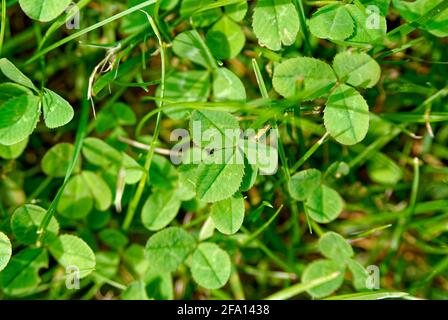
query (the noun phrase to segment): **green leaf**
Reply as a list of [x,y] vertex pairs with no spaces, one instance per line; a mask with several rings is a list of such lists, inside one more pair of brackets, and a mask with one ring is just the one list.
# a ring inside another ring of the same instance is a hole
[[242,21],[245,17],[247,13],[248,9],[248,4],[245,0],[241,2],[230,5],[225,6],[224,9],[225,14],[235,21]]
[[[210,158],[210,162],[206,161],[200,164],[197,171],[197,176],[198,178],[196,188],[197,195],[200,200],[207,202],[217,202],[229,198],[237,192],[242,182],[244,174],[244,163],[243,156],[239,150],[233,149],[224,149],[223,152],[215,152]],[[217,159],[216,161],[212,159]]]
[[[1,60],[0,58],[0,69],[3,74],[9,79],[19,84],[35,91],[39,91],[38,90],[30,79],[26,76],[11,62],[7,59],[6,58],[2,58]],[[33,1],[34,3],[34,0],[30,0]]]
[[260,45],[265,46],[270,49],[276,51],[280,50],[282,48],[282,44],[286,46],[292,45],[295,41],[300,28],[300,23],[297,11],[293,3],[288,0],[258,0],[257,4],[254,10],[253,21],[253,27],[255,34],[259,41]]
[[29,18],[43,22],[47,22],[52,20],[56,18],[65,11],[70,4],[72,0],[19,0],[19,3],[22,9],[26,14]]
[[[24,205],[15,210],[11,219],[11,227],[17,241],[30,245],[36,243],[39,237],[38,231],[47,211],[39,206],[33,205]],[[59,232],[59,225],[56,219],[53,216],[44,234],[43,242],[48,243],[56,239]]]
[[188,232],[181,228],[177,227],[169,227],[153,235],[148,241],[146,245],[145,252],[147,258],[152,268],[166,272],[174,272],[179,266],[188,256],[194,249],[196,245],[195,239]]
[[333,67],[337,75],[340,80],[355,87],[366,88],[370,88],[376,85],[380,79],[381,73],[381,69],[378,63],[366,53],[361,52],[359,53],[347,51],[337,54],[334,59]]
[[[42,171],[48,176],[51,177],[60,178],[64,177],[69,167],[74,155],[75,150],[73,145],[68,143],[59,143],[47,151],[43,158],[41,162]],[[82,163],[78,160],[76,163],[74,171],[75,173],[79,172]]]
[[312,193],[320,186],[321,182],[321,172],[316,169],[307,169],[309,170],[304,170],[297,173],[293,175],[288,183],[289,192],[292,198],[298,201],[305,201],[310,195]]
[[365,291],[367,288],[367,280],[369,276],[369,275],[366,269],[354,259],[349,259],[347,262],[348,267],[352,275],[353,279],[353,285],[357,291]]
[[22,296],[30,293],[35,290],[41,281],[39,274],[39,269],[48,267],[48,253],[42,248],[27,248],[14,255],[7,266],[0,274],[0,286],[5,294],[11,296]]
[[81,175],[76,175],[69,180],[63,192],[57,207],[57,211],[63,216],[67,218],[74,219],[81,219],[87,216],[93,208],[94,201],[91,193],[87,186],[85,181]]
[[4,233],[0,232],[0,273],[8,264],[12,254],[12,250],[11,243],[9,239]]
[[74,115],[74,111],[71,105],[63,98],[56,93],[48,89],[46,89],[42,99],[43,107],[44,118],[46,126],[51,129],[60,127],[65,125],[73,119]]
[[187,59],[194,63],[210,69],[215,68],[215,62],[211,60],[207,51],[207,47],[204,46],[204,42],[199,34],[196,30],[191,30],[183,32],[177,35],[173,42],[173,52],[178,56],[182,58]]
[[327,94],[329,90],[333,87],[337,80],[333,70],[329,65],[324,62],[317,59],[305,57],[298,57],[296,58],[288,59],[277,66],[274,71],[273,84],[274,88],[278,93],[287,98],[291,98],[298,97],[305,101],[309,101],[323,96]]
[[[123,152],[123,161],[122,166],[125,170],[125,183],[130,185],[138,183],[141,179],[145,173],[143,167],[135,160],[127,154]],[[116,174],[116,170],[114,170],[115,175]]]
[[181,16],[186,19],[192,19],[194,25],[198,27],[205,27],[210,25],[214,22],[219,19],[222,14],[221,8],[216,8],[200,12],[196,12],[206,6],[216,1],[212,0],[183,0],[181,5],[180,12]]
[[[393,0],[394,7],[398,10],[401,16],[409,22],[415,21],[421,17],[426,14],[431,10],[444,1],[445,0],[417,0],[412,2],[406,1],[397,0]],[[438,37],[448,37],[448,9],[445,9],[440,13],[420,27],[426,30],[434,35]]]
[[88,162],[102,168],[106,168],[120,166],[123,160],[123,156],[120,152],[103,141],[97,138],[89,138],[84,139],[82,153]]
[[132,108],[126,104],[118,102],[118,103],[111,104],[102,109],[98,115],[96,125],[96,129],[98,133],[103,133],[111,129],[115,129],[116,126],[123,126],[134,125],[137,121],[136,116]]
[[[210,94],[210,73],[207,71],[188,71],[186,72],[175,72],[171,74],[166,78],[165,89],[165,99],[166,99],[175,103],[179,102],[206,102]],[[168,109],[164,110],[164,113],[171,118],[175,120],[181,120],[190,115],[189,109],[183,108],[181,104],[179,104],[179,108],[173,109]],[[156,93],[157,98],[161,96],[161,86],[158,86]],[[159,107],[160,103],[158,103]]]
[[367,171],[369,178],[373,181],[377,183],[391,186],[396,185],[399,181],[403,179],[404,175],[403,169],[397,163],[387,156],[383,154],[378,152],[373,155],[367,164]]
[[355,30],[352,36],[345,41],[349,41],[352,45],[361,44],[361,45],[368,44],[373,44],[382,42],[386,38],[387,28],[386,18],[380,15],[374,18],[379,21],[377,26],[374,24],[376,23],[375,19],[370,19],[367,10],[364,12],[357,6],[353,4],[345,5],[355,23]]
[[60,265],[66,268],[69,267],[76,267],[79,272],[79,278],[84,278],[95,270],[96,262],[95,255],[90,247],[81,239],[73,235],[60,235],[58,239],[51,243],[49,248],[50,252]]
[[19,158],[25,150],[28,144],[29,140],[30,139],[26,139],[16,144],[9,146],[0,145],[0,158],[6,159],[7,160],[11,160]]
[[230,277],[231,269],[231,263],[230,258],[226,251],[223,250],[213,243],[201,243],[194,252],[191,264],[191,270],[193,278],[200,286],[209,289],[217,289],[222,287],[226,284]]
[[334,40],[345,40],[353,34],[354,30],[354,23],[349,12],[345,6],[338,4],[331,4],[321,8],[315,12],[310,20],[309,26],[312,34],[319,38]]
[[233,72],[226,68],[219,68],[214,71],[213,76],[213,101],[246,101],[246,91],[244,86],[242,82]]
[[[27,88],[21,85],[15,83],[7,82],[5,83],[1,83],[0,86],[0,105],[1,105],[12,99],[16,98],[22,95],[33,95],[33,92]],[[3,118],[0,127],[4,127],[4,120]]]
[[370,117],[369,112],[369,107],[363,97],[353,88],[346,85],[339,85],[331,94],[328,99],[324,113],[324,123],[327,130],[335,140],[344,145],[353,145],[362,141],[368,133]]
[[320,237],[319,242],[319,249],[322,254],[327,258],[340,262],[344,262],[353,256],[354,254],[353,250],[349,243],[340,235],[334,232],[328,232]]
[[314,220],[319,223],[328,223],[336,219],[342,211],[343,207],[343,201],[339,194],[336,191],[329,187],[324,185],[322,185],[310,194],[305,203],[305,207],[310,217]]
[[120,231],[115,229],[105,229],[100,231],[99,236],[99,237],[103,243],[116,250],[121,250],[125,248],[129,242],[127,236]]
[[211,51],[216,58],[221,59],[228,59],[236,57],[242,50],[245,44],[246,40],[245,36],[240,26],[227,16],[223,16],[207,33],[206,38],[206,42]]
[[150,231],[156,231],[162,229],[172,222],[178,213],[181,205],[181,201],[178,197],[177,193],[173,190],[160,190],[152,193],[145,203],[142,210],[141,216],[143,225]]
[[111,206],[112,202],[112,193],[108,185],[101,176],[93,172],[89,171],[84,171],[81,173],[81,177],[85,183],[85,187],[89,190],[94,201],[95,208],[100,211],[105,211]]
[[28,138],[33,132],[39,119],[40,111],[40,101],[38,97],[27,95],[22,95],[8,101],[0,106],[0,144],[10,146],[18,143]]
[[229,148],[237,145],[240,132],[239,122],[234,116],[226,112],[203,110],[197,110],[192,113],[190,120],[190,131],[192,134],[193,141],[201,148],[212,148],[216,149]]
[[222,233],[228,235],[234,234],[239,231],[243,223],[244,219],[245,210],[243,197],[240,195],[236,195],[232,197],[215,203],[211,206],[211,215],[214,224],[217,229]]
[[329,276],[335,273],[339,273],[339,275],[334,279],[325,283],[307,290],[308,293],[314,298],[321,298],[329,295],[336,291],[342,284],[344,279],[345,267],[337,262],[330,260],[316,260],[309,264],[305,269],[302,275],[302,282],[306,283],[325,276]]
[[146,291],[146,287],[145,283],[141,280],[137,280],[129,284],[129,285],[126,289],[126,290],[121,293],[121,299],[126,300],[140,301],[143,300],[149,300],[149,298]]
[[258,175],[258,167],[254,164],[249,164],[249,163],[246,157],[245,156],[244,163],[245,171],[242,183],[240,188],[242,192],[245,192],[249,190],[255,185]]

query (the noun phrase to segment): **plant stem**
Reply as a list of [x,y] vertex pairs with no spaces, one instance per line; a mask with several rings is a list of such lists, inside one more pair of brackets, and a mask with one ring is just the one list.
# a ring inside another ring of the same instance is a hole
[[[156,126],[151,143],[149,152],[148,152],[144,168],[146,172],[146,176],[145,174],[140,181],[135,194],[131,202],[128,207],[127,213],[122,226],[123,230],[128,230],[132,222],[138,205],[140,201],[147,182],[149,182],[150,178],[150,169],[155,151],[156,144],[160,133],[162,113],[160,109],[157,114]],[[155,33],[159,43],[160,48],[161,60],[161,97],[162,99],[160,108],[163,108],[163,100],[165,96],[165,86],[166,64],[166,57],[165,46],[163,42],[157,26],[153,19],[148,15],[147,15],[152,28]]]

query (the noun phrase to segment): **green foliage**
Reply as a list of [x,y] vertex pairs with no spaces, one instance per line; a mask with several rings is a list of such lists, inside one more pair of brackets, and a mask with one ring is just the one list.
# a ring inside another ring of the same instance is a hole
[[270,49],[277,51],[281,49],[282,45],[289,46],[295,42],[300,26],[298,13],[292,1],[288,0],[258,0],[254,11],[253,20],[253,29],[259,41],[260,45],[265,46]]
[[11,242],[8,238],[4,233],[0,232],[0,271],[1,271],[7,266],[12,254]]
[[145,252],[150,264],[153,268],[167,272],[174,272],[179,266],[195,248],[196,242],[194,238],[186,231],[177,227],[170,227],[158,232],[149,239],[146,245]]
[[[112,299],[323,299],[448,298],[440,285],[446,282],[447,199],[447,82],[447,1],[364,0],[342,1],[256,0],[181,0],[77,1],[82,19],[78,30],[66,30],[70,1],[18,0],[5,2],[0,36],[0,299],[96,299],[106,294]],[[77,269],[81,277],[79,291],[64,286]],[[382,290],[370,289],[379,283]]]
[[71,2],[70,0],[19,0],[20,5],[22,9],[30,18],[43,22],[47,22],[52,20],[58,17],[68,7]]
[[193,279],[200,285],[208,289],[217,289],[225,285],[230,277],[231,267],[231,263],[230,258],[226,252],[213,243],[201,243],[194,252],[192,257],[191,268]]
[[231,198],[214,203],[211,209],[211,216],[214,224],[219,231],[227,235],[234,234],[239,231],[243,223],[245,211],[243,198],[240,194]]
[[327,102],[325,110],[324,119],[325,126],[328,132],[340,143],[346,145],[352,145],[361,142],[365,137],[368,131],[369,125],[369,107],[363,97],[353,88],[346,85],[341,85],[334,90],[330,95]]
[[[39,237],[38,231],[46,212],[46,210],[40,207],[33,205],[25,205],[15,210],[11,220],[11,228],[16,240],[22,243],[31,245],[37,242]],[[52,218],[48,226],[47,231],[42,239],[44,242],[48,243],[54,241],[59,232],[59,225],[55,218]]]
[[64,267],[76,267],[79,272],[79,277],[84,278],[94,271],[96,263],[95,256],[91,248],[81,239],[72,235],[61,235],[54,241],[50,245],[49,249],[53,257]]

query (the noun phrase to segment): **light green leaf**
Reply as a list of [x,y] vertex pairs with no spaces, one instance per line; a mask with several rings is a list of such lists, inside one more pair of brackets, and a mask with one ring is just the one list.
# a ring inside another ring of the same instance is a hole
[[265,46],[270,49],[276,51],[280,50],[282,48],[282,44],[286,46],[292,45],[295,41],[300,28],[300,23],[297,11],[293,3],[288,0],[258,0],[257,4],[254,10],[253,21],[253,28],[261,46]]
[[183,0],[181,5],[180,12],[181,16],[186,19],[192,19],[194,25],[198,27],[205,27],[210,25],[214,22],[219,19],[222,14],[221,8],[216,8],[200,12],[196,12],[206,6],[215,2],[214,0]]
[[274,71],[273,84],[274,88],[278,93],[287,98],[291,98],[298,97],[305,101],[312,100],[326,95],[336,82],[337,79],[332,68],[324,62],[317,59],[305,57],[298,57],[296,58],[288,59],[277,66]]
[[[138,183],[141,179],[144,173],[144,170],[142,166],[135,160],[127,154],[123,152],[123,161],[122,166],[125,170],[125,183],[130,185]],[[116,169],[114,171],[116,174]]]
[[[5,83],[1,83],[0,86],[0,105],[1,105],[12,99],[16,98],[23,95],[33,95],[33,92],[27,88],[21,85],[15,83],[7,82]],[[0,127],[4,127],[4,121],[7,122],[3,118]]]
[[192,113],[190,120],[190,131],[192,134],[193,141],[202,149],[209,148],[219,149],[226,148],[230,148],[237,145],[240,133],[239,129],[240,129],[238,120],[232,115],[226,112],[203,110],[197,110]]
[[[64,177],[68,169],[73,157],[74,153],[74,145],[67,143],[59,143],[47,151],[43,158],[41,162],[42,170],[47,176],[52,177],[56,177],[60,178]],[[79,172],[81,164],[79,160],[76,163],[74,170],[75,173]]]
[[258,167],[254,164],[249,164],[249,163],[246,157],[245,156],[244,163],[245,171],[242,183],[240,188],[242,192],[245,192],[249,190],[255,185],[258,175]]
[[349,12],[345,6],[338,4],[331,4],[321,8],[315,12],[310,20],[309,28],[312,34],[319,38],[334,40],[342,40],[346,39],[352,35],[354,31],[354,23]]
[[370,178],[373,181],[380,184],[388,185],[392,186],[397,184],[403,178],[404,174],[403,169],[397,163],[387,156],[383,154],[378,152],[373,155],[367,164],[367,172]]
[[248,2],[244,1],[230,5],[225,6],[224,9],[225,14],[227,15],[235,21],[242,21],[245,17],[247,13],[248,9]]
[[178,56],[182,58],[187,59],[194,63],[210,69],[215,68],[215,62],[210,59],[207,49],[204,45],[204,42],[199,34],[196,30],[190,30],[184,32],[177,35],[173,42],[173,52]]
[[231,263],[230,258],[226,251],[223,250],[213,243],[201,243],[194,252],[191,264],[191,270],[193,278],[198,284],[207,289],[217,289],[222,287],[226,284],[230,277],[231,269]]
[[[2,58],[1,60],[0,58],[0,69],[3,74],[9,79],[19,84],[35,91],[39,91],[38,90],[30,79],[26,76],[11,62],[7,59],[6,58]],[[33,1],[34,3],[34,0],[30,0]]]
[[339,85],[331,94],[328,99],[324,113],[324,123],[327,130],[335,140],[344,145],[353,145],[362,141],[368,133],[370,117],[369,112],[369,107],[363,97],[353,88],[346,85]]
[[84,140],[83,148],[82,153],[88,162],[102,168],[117,167],[121,166],[123,160],[123,156],[120,152],[103,141],[97,138],[93,138],[89,137]]
[[126,104],[118,102],[107,106],[101,110],[97,117],[96,125],[96,129],[98,133],[103,133],[111,129],[115,129],[116,126],[123,126],[132,125],[136,124],[137,120],[134,112],[131,107]]
[[196,245],[195,239],[188,232],[181,228],[177,227],[169,227],[153,235],[148,241],[146,245],[145,252],[146,256],[149,261],[151,269],[162,270],[165,272],[171,272],[175,271],[194,249]]
[[4,233],[0,232],[0,273],[8,264],[12,254],[12,250],[11,243],[9,239]]
[[61,235],[58,239],[51,243],[49,248],[50,252],[60,265],[66,268],[69,267],[76,267],[79,272],[79,278],[84,278],[95,270],[96,262],[95,255],[90,247],[81,239],[73,235]]
[[48,267],[48,253],[42,248],[26,248],[13,256],[6,268],[0,273],[0,287],[6,295],[13,296],[21,296],[29,294],[35,290],[41,281],[39,274],[39,269]]
[[215,152],[210,158],[210,162],[207,161],[199,165],[197,173],[198,180],[197,183],[197,195],[200,200],[207,202],[217,202],[229,198],[237,192],[242,182],[244,174],[244,162],[242,153],[238,150],[233,149],[224,149],[223,152]]
[[334,232],[328,232],[320,237],[319,242],[319,249],[322,254],[327,258],[343,263],[354,255],[353,249],[347,241],[340,235]]
[[89,190],[94,201],[95,208],[100,211],[105,211],[111,206],[112,202],[112,193],[108,185],[101,176],[93,172],[89,171],[84,171],[80,174],[83,180],[86,188]]
[[[417,0],[412,2],[406,1],[397,0],[393,0],[394,7],[398,10],[401,16],[409,22],[415,21],[416,20],[427,13],[445,0]],[[438,37],[448,37],[448,9],[446,9],[440,13],[420,27],[426,30],[434,35]]]
[[[25,205],[15,210],[11,219],[11,227],[17,241],[19,241],[25,244],[35,244],[39,237],[38,231],[47,211],[39,206],[31,205]],[[43,238],[43,242],[46,243],[54,241],[59,233],[59,225],[56,219],[52,217]]]
[[245,36],[240,26],[227,16],[223,16],[207,33],[206,38],[206,42],[211,51],[216,58],[221,59],[228,59],[236,57],[242,50],[245,44],[246,40]]
[[348,267],[352,275],[353,281],[352,279],[353,285],[357,291],[365,291],[367,288],[367,282],[369,275],[366,269],[354,259],[349,259],[347,262]]
[[321,172],[316,169],[307,169],[309,170],[304,170],[297,173],[292,176],[290,181],[288,182],[288,186],[291,197],[298,201],[305,201],[309,196],[312,193],[320,186],[321,182]]
[[[210,73],[207,71],[188,71],[186,72],[174,72],[167,77],[165,85],[165,99],[174,102],[206,102],[210,94]],[[190,115],[190,110],[179,105],[179,108],[173,109],[168,109],[164,110],[164,113],[173,119],[178,120],[184,119]],[[158,86],[156,93],[157,98],[161,96],[161,86]]]
[[126,290],[121,293],[121,299],[126,300],[140,301],[143,300],[149,300],[149,298],[146,291],[146,287],[145,283],[141,280],[137,280],[129,284],[129,285],[126,289]]
[[211,206],[211,215],[214,224],[217,229],[222,233],[228,235],[234,234],[239,231],[243,223],[245,213],[244,200],[241,195],[236,195],[232,197],[215,203]]
[[174,190],[160,190],[152,193],[145,203],[142,210],[141,215],[143,225],[150,231],[156,231],[162,229],[172,222],[172,221],[177,215],[181,205],[181,201]]
[[22,9],[26,14],[29,18],[43,22],[47,22],[52,20],[56,18],[66,10],[70,4],[72,0],[19,0],[19,3]]
[[359,44],[363,45],[368,44],[374,44],[378,42],[382,42],[386,37],[387,29],[386,18],[380,15],[373,17],[369,17],[367,9],[364,13],[357,5],[350,4],[346,6],[352,18],[355,23],[355,30],[352,36],[345,41],[349,41],[353,45]]
[[[0,144],[10,146],[18,143],[28,138],[33,132],[39,119],[40,111],[40,101],[38,97],[29,95],[22,95],[10,100],[0,106]],[[6,125],[5,119],[10,124]]]
[[328,223],[336,219],[342,211],[343,207],[343,201],[339,194],[336,191],[329,187],[324,185],[322,185],[310,194],[305,203],[305,207],[310,217],[314,220],[319,223]]
[[346,82],[346,83],[356,87],[367,88],[371,88],[377,84],[381,75],[381,69],[378,63],[366,53],[361,52],[359,53],[346,51],[336,55],[333,63],[333,67],[340,81]]
[[214,71],[213,76],[213,99],[216,101],[246,101],[246,91],[244,86],[242,82],[233,72],[228,69],[224,68],[219,68]]
[[73,119],[74,115],[74,111],[71,105],[63,98],[56,93],[48,89],[46,89],[42,99],[43,105],[43,110],[45,123],[47,127],[51,129],[60,127],[65,125]]
[[69,180],[60,199],[59,203],[57,207],[57,211],[63,216],[67,218],[74,219],[81,219],[87,216],[93,208],[94,202],[92,195],[90,191],[86,185],[85,181],[81,175],[76,175]]
[[325,276],[329,276],[332,274],[339,273],[339,275],[334,279],[325,283],[307,290],[308,293],[314,298],[321,298],[329,295],[336,291],[342,284],[344,279],[345,267],[337,262],[330,260],[316,260],[309,264],[304,271],[302,275],[302,282],[306,283]]
[[28,138],[16,144],[9,146],[0,145],[0,158],[6,159],[7,160],[11,160],[19,158],[25,150],[28,144],[29,140]]

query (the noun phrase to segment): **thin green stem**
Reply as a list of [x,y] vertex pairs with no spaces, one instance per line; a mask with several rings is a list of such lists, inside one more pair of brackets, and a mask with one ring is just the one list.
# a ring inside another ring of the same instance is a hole
[[[128,207],[127,213],[122,226],[124,230],[128,230],[133,220],[137,207],[140,202],[143,192],[147,183],[150,179],[150,169],[161,127],[162,113],[160,109],[157,113],[156,125],[152,140],[150,145],[150,149],[147,155],[145,164],[144,168],[147,174],[143,176],[139,183],[135,194]],[[166,65],[166,57],[165,46],[163,42],[157,26],[153,19],[148,14],[147,16],[152,28],[158,40],[160,49],[161,59],[161,97],[162,99],[160,108],[163,108],[163,100],[165,96],[165,87]]]

